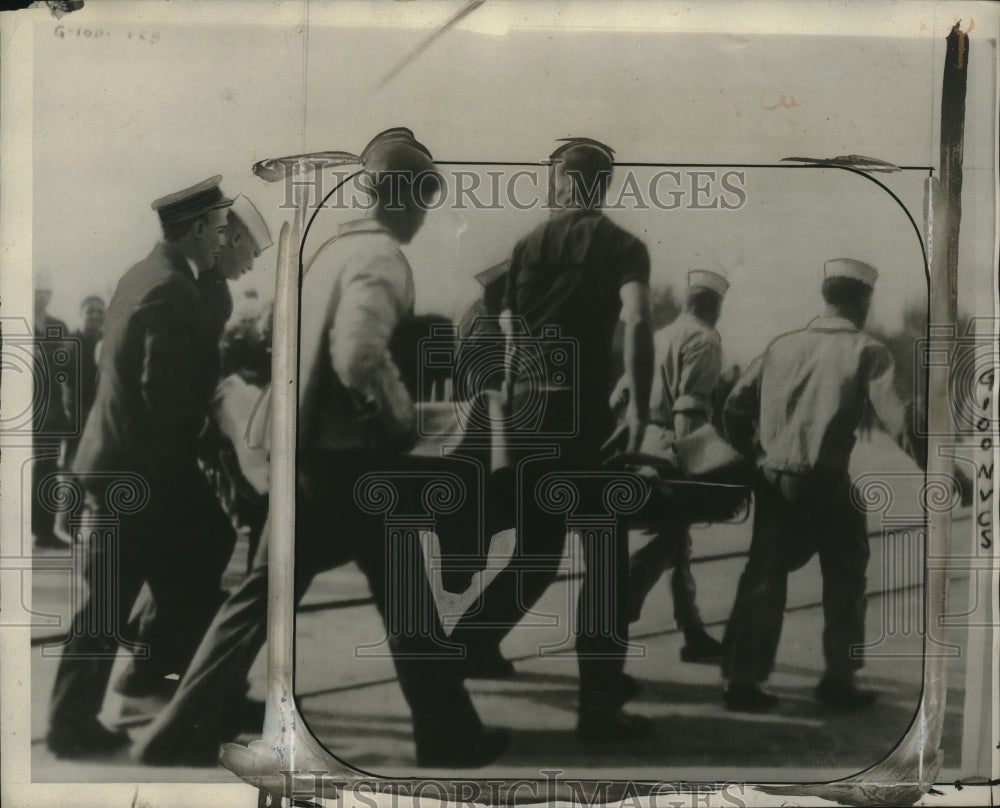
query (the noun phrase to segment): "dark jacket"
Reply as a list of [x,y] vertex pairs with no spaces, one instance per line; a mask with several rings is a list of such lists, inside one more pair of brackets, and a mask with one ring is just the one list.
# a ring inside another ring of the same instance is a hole
[[234,305],[228,283],[224,275],[215,268],[200,274],[197,283],[200,295],[206,331],[206,338],[211,342],[211,353],[206,362],[207,382],[214,391],[222,377],[222,365],[221,344],[226,325],[232,314]]
[[146,259],[129,269],[120,280],[106,314],[106,327],[99,365],[97,393],[78,448],[74,467],[77,472],[134,471],[159,481],[197,470],[197,437],[205,420],[210,392],[206,363],[212,356],[197,285],[185,258],[171,246],[160,242]]

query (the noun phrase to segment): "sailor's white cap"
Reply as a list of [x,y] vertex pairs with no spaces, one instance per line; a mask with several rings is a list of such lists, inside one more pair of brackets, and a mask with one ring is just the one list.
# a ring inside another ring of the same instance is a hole
[[862,282],[873,289],[878,277],[878,272],[873,266],[858,260],[846,258],[839,258],[826,261],[824,265],[824,278],[841,277],[850,278]]
[[258,250],[262,252],[272,245],[272,241],[269,230],[262,216],[250,200],[241,194],[235,197],[230,210],[244,225],[254,240]]
[[708,289],[716,293],[721,296],[725,295],[730,285],[727,279],[722,275],[716,272],[705,269],[693,269],[688,272],[688,288],[697,287]]

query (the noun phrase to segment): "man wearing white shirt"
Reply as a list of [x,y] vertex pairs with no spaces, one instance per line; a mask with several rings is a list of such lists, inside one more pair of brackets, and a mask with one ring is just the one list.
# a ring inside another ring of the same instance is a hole
[[789,574],[818,553],[823,580],[823,649],[826,671],[814,694],[819,701],[836,710],[862,709],[874,703],[876,693],[856,687],[855,673],[864,660],[851,652],[863,645],[869,552],[866,518],[852,493],[848,467],[857,428],[870,416],[921,466],[926,462],[912,450],[904,406],[895,389],[893,358],[884,345],[863,331],[878,274],[875,268],[861,261],[843,258],[825,262],[822,290],[826,311],[803,329],[777,337],[743,375],[726,401],[724,412],[727,435],[734,446],[757,463],[753,533],[749,555],[723,641],[723,673],[728,682],[724,697],[730,710],[759,711],[773,708],[778,698],[760,688],[772,670],[781,633]]

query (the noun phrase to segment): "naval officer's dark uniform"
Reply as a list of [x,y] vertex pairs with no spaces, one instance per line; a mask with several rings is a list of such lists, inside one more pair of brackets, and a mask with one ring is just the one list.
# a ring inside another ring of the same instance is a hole
[[[233,531],[197,463],[197,440],[206,416],[210,390],[206,380],[207,344],[194,272],[183,254],[166,240],[124,274],[108,307],[96,397],[76,454],[74,469],[86,490],[84,533],[88,595],[74,618],[57,673],[50,706],[49,746],[58,754],[72,755],[115,742],[97,722],[118,642],[130,639],[124,624],[144,582],[148,585],[161,617],[143,639],[150,669],[165,666],[164,675],[186,666],[219,603],[219,575],[233,549]],[[174,214],[191,219],[228,204],[214,179],[181,194],[178,200],[160,209],[161,220]],[[112,534],[102,531],[99,526],[109,519],[118,523]]]

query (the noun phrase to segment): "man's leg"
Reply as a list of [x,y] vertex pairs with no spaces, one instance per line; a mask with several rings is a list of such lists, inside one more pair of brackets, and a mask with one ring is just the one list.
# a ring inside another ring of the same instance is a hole
[[265,540],[260,546],[251,571],[223,604],[208,628],[172,699],[153,722],[148,734],[136,748],[141,762],[156,765],[211,765],[217,763],[220,745],[230,737],[234,716],[231,708],[246,691],[246,676],[266,640],[267,610],[267,554]]
[[163,489],[161,497],[170,491],[176,508],[168,515],[164,502],[160,502],[156,545],[150,549],[151,560],[148,591],[141,596],[136,616],[129,624],[130,635],[135,641],[150,646],[150,657],[131,660],[127,669],[115,684],[115,690],[127,696],[159,695],[169,697],[176,686],[166,676],[184,674],[207,628],[226,596],[221,586],[221,580],[235,544],[235,531],[207,481],[199,475]]
[[454,629],[450,640],[466,645],[469,676],[491,678],[513,676],[513,666],[500,655],[499,645],[526,613],[534,607],[555,578],[563,556],[566,529],[564,519],[542,511],[534,505],[534,495],[540,479],[555,467],[548,461],[536,461],[523,464],[516,484],[518,508],[514,551],[506,567],[500,571],[480,597]]
[[629,560],[627,615],[629,623],[638,621],[645,601],[654,586],[668,567],[675,550],[666,531],[654,532],[648,543],[632,554]]
[[[265,523],[249,572],[221,606],[208,628],[172,699],[153,722],[146,736],[137,745],[137,755],[142,762],[154,765],[213,765],[217,763],[220,745],[240,731],[255,728],[240,725],[245,717],[240,712],[246,703],[247,676],[266,640],[268,576],[267,523]],[[297,537],[295,598],[299,602],[320,567],[310,548],[313,535],[320,542],[328,536],[318,536],[319,527],[301,517],[306,508],[301,508]]]
[[108,731],[98,721],[112,667],[123,632],[125,620],[143,582],[143,561],[134,547],[136,536],[128,534],[128,523],[115,534],[104,534],[98,528],[85,538],[85,577],[88,592],[82,606],[73,617],[69,640],[63,648],[51,697],[49,715],[48,746],[58,757],[78,757],[127,745],[128,735]]
[[705,629],[701,614],[696,603],[696,583],[691,571],[692,539],[688,529],[678,529],[673,534],[672,544],[675,549],[671,579],[671,587],[675,620],[685,639],[685,644],[681,649],[680,654],[682,661],[695,663],[716,664],[721,661],[721,643],[709,635]]
[[755,509],[752,540],[747,565],[740,579],[735,600],[723,640],[722,674],[728,681],[726,700],[730,709],[767,709],[775,703],[775,698],[759,690],[758,683],[765,681],[772,671],[782,627],[787,593],[787,563],[783,549],[786,538],[794,528],[794,515],[777,490],[761,479],[755,489]]
[[[374,600],[384,620],[401,689],[411,710],[418,766],[481,766],[493,760],[505,749],[509,739],[506,733],[485,730],[464,686],[464,661],[452,640],[446,640],[427,577],[418,533],[414,531],[388,533],[382,519],[361,512],[352,500],[339,503],[337,510],[337,527],[353,551],[355,559],[368,581]],[[345,477],[345,465],[336,456],[330,456],[325,488],[332,491],[353,491],[353,482]],[[386,474],[390,475],[400,462],[395,458],[385,460]],[[398,601],[408,593],[408,603]],[[407,471],[414,470],[403,461]]]
[[867,577],[867,569],[870,553],[864,514],[854,509],[847,497],[842,497],[835,512],[832,508],[828,514],[833,522],[823,530],[819,549],[823,583],[823,600],[824,622],[823,642],[826,672],[817,692],[817,697],[831,706],[842,709],[856,709],[868,706],[875,700],[874,692],[859,690],[854,683],[854,672],[864,664],[860,656],[852,658],[852,647],[860,649],[864,641]]
[[639,686],[624,674],[625,659],[629,648],[627,610],[628,592],[628,565],[627,526],[621,518],[614,529],[580,530],[585,565],[584,580],[578,598],[576,617],[576,647],[580,676],[578,736],[586,742],[612,742],[643,737],[653,729],[649,718],[624,712],[621,706],[636,694]]

